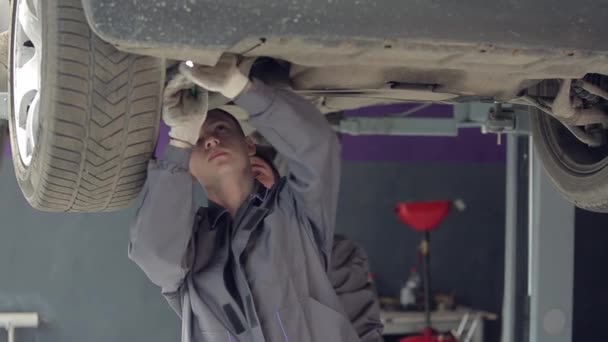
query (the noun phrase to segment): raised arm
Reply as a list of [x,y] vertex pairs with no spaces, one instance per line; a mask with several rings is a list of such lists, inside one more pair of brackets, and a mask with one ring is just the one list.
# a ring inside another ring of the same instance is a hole
[[187,257],[194,225],[196,210],[194,199],[194,183],[188,170],[189,150],[168,146],[164,159],[150,162],[147,181],[144,187],[144,198],[130,231],[129,257],[142,269],[153,283],[162,288],[163,293],[175,292],[181,284],[191,265],[191,258]]
[[144,189],[144,198],[130,233],[129,257],[139,265],[151,281],[162,288],[163,293],[171,293],[178,290],[191,267],[195,253],[211,253],[211,251],[195,251],[192,242],[197,207],[194,201],[194,182],[189,170],[189,165],[192,148],[198,140],[200,129],[206,117],[207,107],[207,93],[195,94],[191,91],[193,83],[178,73],[166,86],[163,101],[163,119],[170,128],[169,134],[171,141],[167,148],[163,159],[150,161],[148,176]]
[[322,114],[311,102],[288,90],[272,88],[255,79],[245,92],[235,99],[235,103],[251,113],[250,122],[273,146],[288,162],[288,184],[306,211],[308,217],[318,231],[326,252],[330,253],[334,229],[340,179],[340,147],[337,137]]

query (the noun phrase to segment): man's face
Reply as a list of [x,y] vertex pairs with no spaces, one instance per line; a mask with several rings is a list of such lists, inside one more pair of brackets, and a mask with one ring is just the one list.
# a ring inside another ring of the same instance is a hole
[[190,161],[190,168],[191,172],[201,184],[208,187],[218,185],[221,178],[242,177],[249,166],[249,157],[255,155],[255,146],[252,141],[244,136],[238,125],[229,115],[222,111],[218,110],[212,110],[207,115],[207,117],[201,129],[199,139],[197,143],[193,148],[192,155]]
[[273,171],[270,165],[265,161],[261,158],[253,155],[250,159],[250,162],[254,178],[256,179],[265,187],[269,189],[274,185],[277,180]]

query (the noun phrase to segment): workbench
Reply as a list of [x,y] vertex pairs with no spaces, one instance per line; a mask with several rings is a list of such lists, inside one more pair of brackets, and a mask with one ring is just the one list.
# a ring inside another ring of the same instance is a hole
[[[476,328],[471,340],[471,342],[484,342],[484,320],[494,320],[497,318],[495,314],[470,309],[462,307],[452,311],[436,311],[431,314],[432,325],[434,329],[440,332],[448,332],[453,330],[457,330],[464,316],[469,314],[470,320],[474,318],[476,314],[480,314],[481,320]],[[410,335],[420,333],[425,326],[425,317],[424,312],[412,311],[381,311],[381,320],[384,325],[384,330],[383,335]]]

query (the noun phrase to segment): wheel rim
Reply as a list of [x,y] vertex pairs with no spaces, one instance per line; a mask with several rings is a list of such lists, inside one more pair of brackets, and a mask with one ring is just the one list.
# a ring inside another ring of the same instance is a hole
[[604,145],[596,148],[592,148],[581,142],[576,138],[560,123],[555,119],[551,118],[544,114],[542,114],[541,120],[547,145],[557,161],[570,172],[579,176],[591,175],[596,173],[608,166],[608,146]]
[[14,24],[14,32],[12,46],[12,104],[17,147],[22,161],[25,166],[29,166],[36,146],[36,139],[39,128],[41,75],[42,47],[41,41],[42,27],[39,16],[40,0],[17,0]]

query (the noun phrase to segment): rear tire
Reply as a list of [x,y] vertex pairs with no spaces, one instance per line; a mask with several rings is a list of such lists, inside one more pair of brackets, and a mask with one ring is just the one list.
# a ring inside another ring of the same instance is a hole
[[[42,55],[39,123],[30,163],[24,163],[17,146],[15,114],[11,106],[9,117],[14,166],[18,182],[28,202],[35,208],[47,211],[109,211],[127,207],[138,195],[146,177],[146,167],[155,147],[160,119],[161,97],[164,80],[164,62],[160,59],[121,52],[95,35],[87,24],[80,0],[39,0],[41,5],[39,12],[42,28]],[[15,42],[16,11],[19,0],[14,0],[12,5],[11,48],[9,68],[9,103],[13,107],[14,85],[13,51]]]
[[547,114],[543,113],[536,109],[531,109],[531,123],[532,135],[535,147],[548,175],[561,193],[578,207],[596,212],[608,212],[608,147],[591,148],[578,140],[558,121]]

